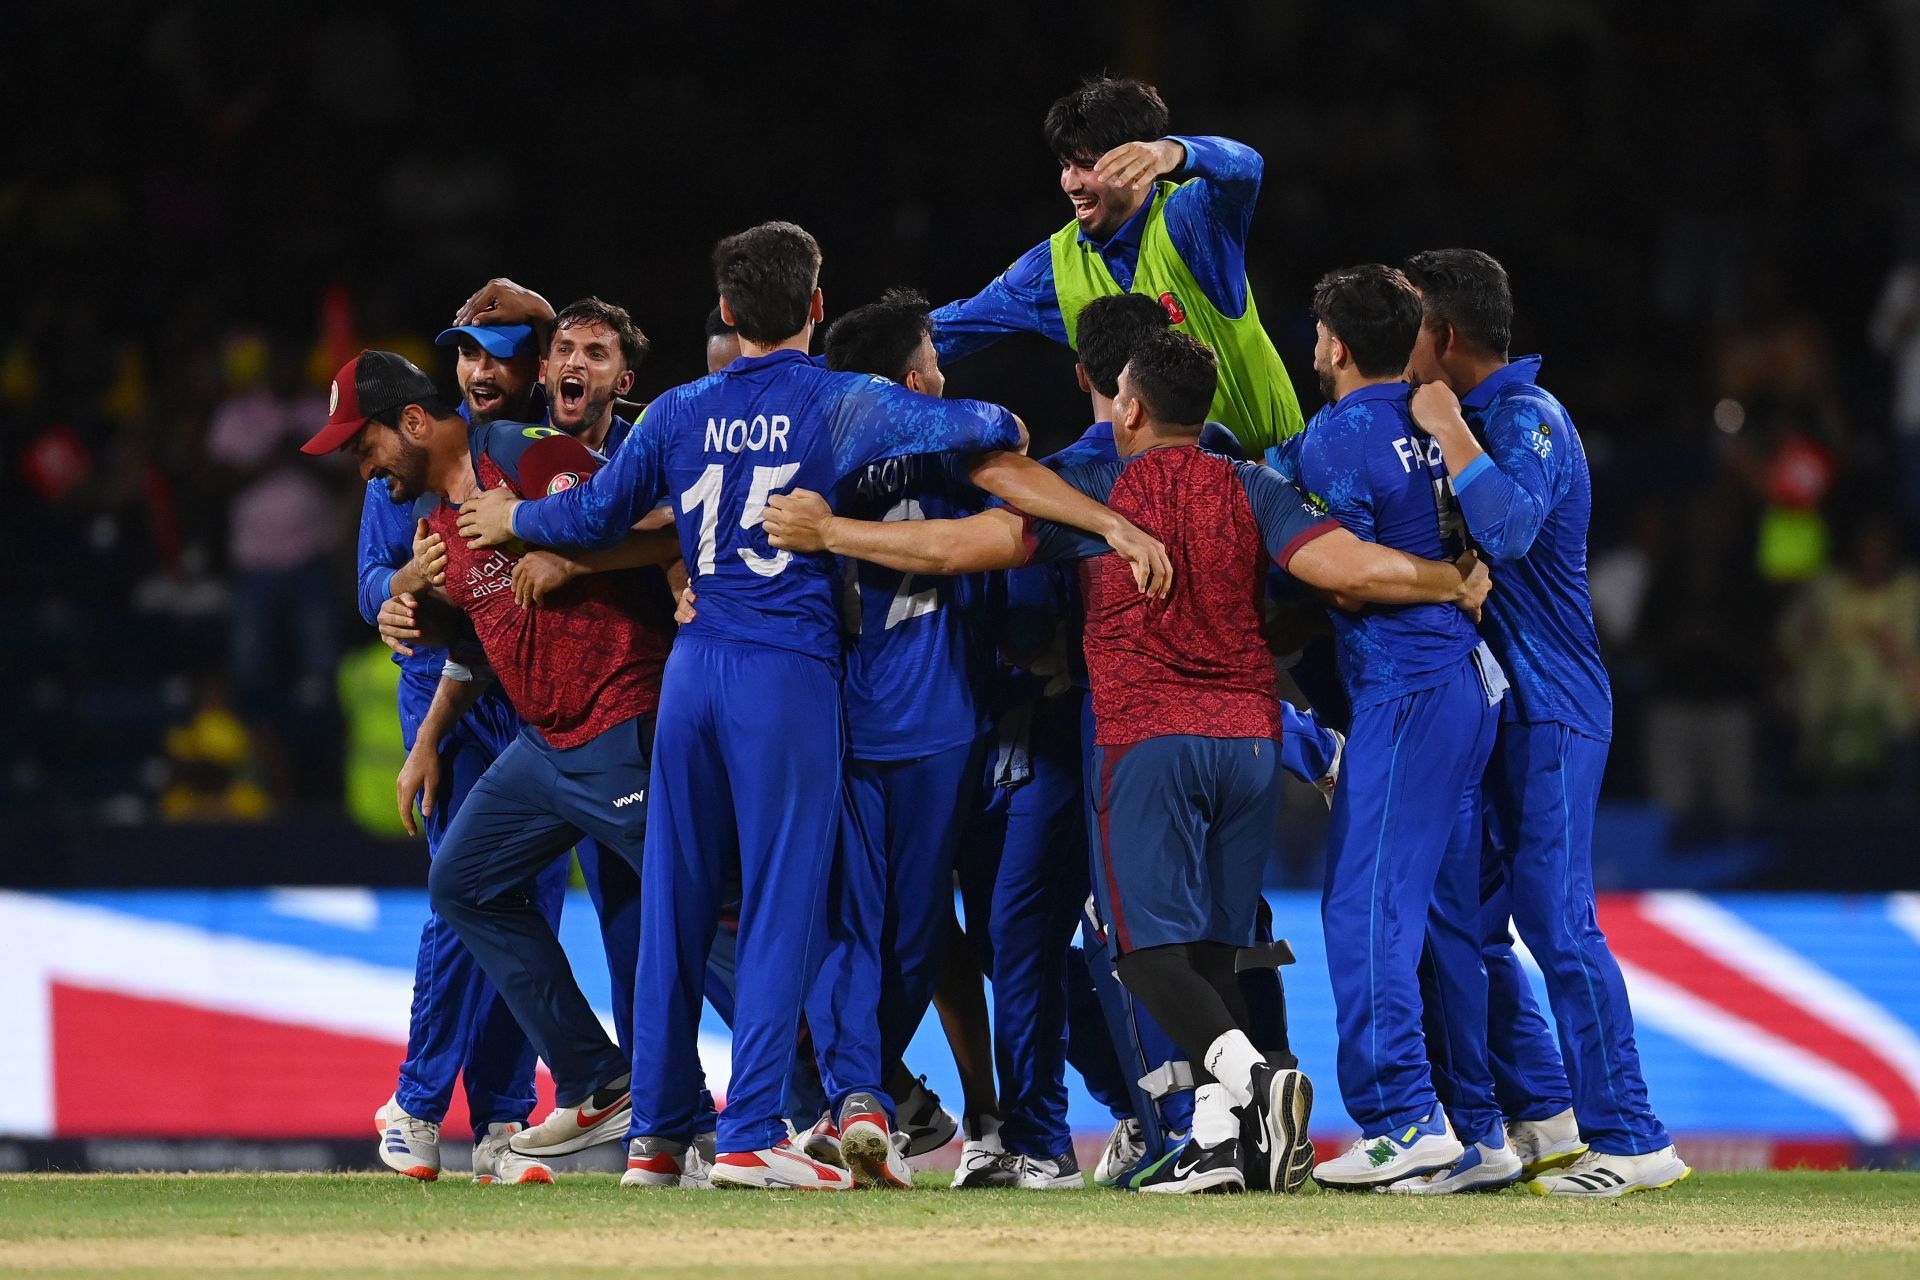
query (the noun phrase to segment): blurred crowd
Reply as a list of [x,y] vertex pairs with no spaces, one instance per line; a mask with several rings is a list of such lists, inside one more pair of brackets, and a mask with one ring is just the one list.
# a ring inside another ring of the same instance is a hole
[[[397,348],[451,383],[451,358],[423,344],[482,278],[511,273],[555,298],[594,291],[630,305],[657,344],[643,394],[697,374],[705,247],[717,235],[773,213],[806,222],[827,248],[828,307],[854,305],[899,282],[941,299],[969,292],[1067,214],[1037,140],[1042,105],[1085,70],[1139,71],[1164,86],[1179,129],[1240,136],[1269,164],[1250,265],[1267,322],[1310,408],[1308,285],[1327,266],[1460,242],[1492,250],[1514,274],[1520,351],[1545,352],[1544,379],[1579,421],[1595,468],[1594,600],[1618,701],[1611,795],[1653,805],[1706,839],[1755,834],[1781,806],[1824,797],[1910,810],[1920,778],[1920,216],[1920,14],[1913,3],[1722,0],[1655,13],[1593,3],[1488,1],[1461,7],[1186,5],[992,7],[942,36],[952,47],[768,28],[766,52],[734,47],[728,73],[745,86],[723,109],[684,67],[628,62],[634,50],[704,42],[745,10],[719,3],[709,33],[669,6],[642,7],[632,45],[527,51],[575,61],[564,111],[436,114],[440,102],[476,107],[475,59],[500,58],[499,33],[447,31],[418,13],[292,7],[271,38],[230,29],[191,5],[159,6],[144,25],[30,7],[17,34],[47,76],[95,59],[113,65],[55,128],[23,134],[0,182],[0,235],[17,304],[0,332],[0,483],[14,527],[1,789],[11,812],[77,825],[255,819],[341,806],[355,775],[380,776],[381,664],[353,607],[351,546],[361,487],[344,467],[295,452],[325,415],[326,377],[362,344]],[[952,388],[1008,401],[1036,422],[1078,406],[1057,354],[1021,350]],[[829,147],[717,140],[753,127],[800,81]],[[798,53],[857,58],[860,83],[815,86]],[[1392,64],[1499,68],[1457,92]],[[995,56],[1006,76],[990,104],[958,91]]]

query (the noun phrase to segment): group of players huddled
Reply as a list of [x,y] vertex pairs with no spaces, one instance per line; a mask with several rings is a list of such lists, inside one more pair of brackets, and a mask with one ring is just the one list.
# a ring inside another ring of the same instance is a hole
[[[1136,80],[1094,78],[1052,105],[1044,129],[1075,217],[972,298],[936,309],[901,291],[825,324],[818,245],[797,225],[770,222],[719,241],[706,375],[619,417],[648,345],[625,310],[593,297],[560,309],[505,279],[484,285],[437,341],[458,347],[458,399],[397,354],[367,350],[341,368],[313,454],[347,450],[365,478],[359,602],[402,663],[402,820],[424,824],[432,857],[407,1062],[376,1122],[384,1162],[420,1179],[439,1174],[439,1123],[464,1075],[478,1181],[551,1182],[545,1158],[625,1137],[628,1186],[910,1187],[909,1158],[963,1138],[954,1187],[1080,1187],[1066,1115],[1068,1061],[1117,1120],[1094,1181],[1157,1193],[1327,1188],[1445,1193],[1526,1183],[1543,1194],[1608,1196],[1670,1185],[1689,1173],[1648,1104],[1621,974],[1596,923],[1589,846],[1611,715],[1585,582],[1590,480],[1579,436],[1531,357],[1509,360],[1510,290],[1497,261],[1463,248],[1328,273],[1312,298],[1323,409],[1307,424],[1247,286],[1244,254],[1263,161],[1234,140],[1170,135],[1160,94]],[[1289,1050],[1278,941],[1260,887],[1282,825],[1282,771],[1316,784],[1332,801],[1322,921],[1338,1022],[1338,1088],[1362,1139],[1318,1164],[1307,1133],[1314,1089]],[[995,403],[942,399],[942,365],[1019,330],[1070,345],[1095,423],[1070,447],[1036,463],[1021,419]],[[572,849],[596,907],[614,988],[614,1041],[583,998],[555,932]],[[930,1003],[940,1011],[968,1096],[957,1121],[901,1060]],[[703,1001],[732,1027],[731,1075],[717,1115],[697,1053]],[[1515,924],[1544,974],[1558,1039],[1536,1007],[1509,933]],[[557,1106],[531,1128],[535,1054],[551,1069]],[[1290,661],[1313,714],[1281,699],[1276,667]]]

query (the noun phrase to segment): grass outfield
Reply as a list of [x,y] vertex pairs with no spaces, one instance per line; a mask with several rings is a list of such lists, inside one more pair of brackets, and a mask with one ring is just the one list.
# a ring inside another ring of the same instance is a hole
[[574,1175],[557,1187],[475,1187],[462,1179],[422,1185],[391,1175],[29,1175],[0,1177],[0,1274],[77,1277],[277,1277],[672,1276],[826,1268],[851,1276],[1088,1276],[1343,1278],[1375,1274],[1434,1280],[1496,1275],[1764,1280],[1826,1271],[1835,1278],[1920,1276],[1920,1173],[1701,1173],[1670,1191],[1590,1204],[1550,1200],[1518,1192],[1440,1199],[1338,1194],[1168,1198],[1105,1192],[946,1192],[930,1174],[914,1193],[786,1194],[621,1190],[610,1175]]

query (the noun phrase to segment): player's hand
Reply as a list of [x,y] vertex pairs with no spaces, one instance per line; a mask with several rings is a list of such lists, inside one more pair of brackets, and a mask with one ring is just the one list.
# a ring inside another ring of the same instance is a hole
[[377,630],[383,642],[398,654],[407,657],[415,656],[412,644],[421,640],[423,635],[418,620],[417,599],[410,591],[384,601],[376,619]]
[[555,317],[554,308],[540,295],[506,278],[496,278],[489,281],[467,299],[455,314],[453,321],[455,327],[480,324],[495,325],[551,323]]
[[1159,598],[1165,598],[1172,587],[1173,572],[1170,559],[1163,544],[1122,517],[1115,515],[1116,524],[1107,534],[1105,539],[1112,550],[1130,563],[1138,591]]
[[580,575],[578,566],[551,551],[535,549],[530,551],[515,563],[511,577],[512,593],[517,604],[524,608],[540,606],[553,593]]
[[1430,435],[1442,436],[1451,428],[1466,430],[1458,399],[1447,385],[1438,381],[1422,383],[1412,394],[1411,413],[1417,427]]
[[685,626],[693,622],[698,615],[694,607],[696,595],[689,584],[677,595],[674,619],[677,625]]
[[420,579],[423,586],[444,586],[448,556],[442,536],[430,529],[426,520],[422,519],[417,522],[412,545],[413,557],[410,564],[413,574]]
[[1481,618],[1482,607],[1491,587],[1491,575],[1487,564],[1479,558],[1474,551],[1469,550],[1453,563],[1462,576],[1460,592],[1455,601],[1456,605],[1477,624]]
[[1093,172],[1096,179],[1108,185],[1139,190],[1148,187],[1161,176],[1178,170],[1185,163],[1185,149],[1182,144],[1166,139],[1150,142],[1138,141],[1125,143],[1105,153],[1096,164]]
[[457,522],[458,531],[470,549],[479,549],[501,545],[513,540],[512,515],[521,500],[504,488],[488,489],[461,505]]
[[441,766],[438,744],[417,739],[414,748],[410,751],[396,780],[396,801],[403,826],[409,836],[419,835],[413,811],[417,797],[421,818],[432,816],[441,784]]
[[826,550],[826,533],[834,514],[819,493],[804,489],[796,489],[787,493],[770,495],[763,520],[771,547],[806,553],[816,553]]

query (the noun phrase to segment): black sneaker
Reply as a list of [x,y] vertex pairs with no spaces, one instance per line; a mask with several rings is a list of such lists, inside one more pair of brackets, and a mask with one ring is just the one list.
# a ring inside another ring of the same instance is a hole
[[1177,1194],[1218,1193],[1228,1194],[1242,1192],[1246,1187],[1246,1176],[1241,1164],[1239,1139],[1228,1139],[1210,1147],[1203,1147],[1191,1139],[1134,1180],[1133,1189],[1141,1192]]
[[1269,1190],[1285,1194],[1296,1192],[1311,1173],[1315,1154],[1308,1132],[1312,1102],[1312,1085],[1302,1071],[1256,1064],[1252,1072],[1253,1102],[1243,1110],[1243,1137],[1247,1144],[1247,1182],[1249,1189]]
[[911,1089],[896,1105],[896,1131],[906,1137],[907,1145],[903,1154],[909,1158],[926,1154],[943,1148],[956,1137],[959,1125],[954,1116],[942,1107],[939,1097],[926,1085],[926,1079],[923,1075],[915,1080]]

